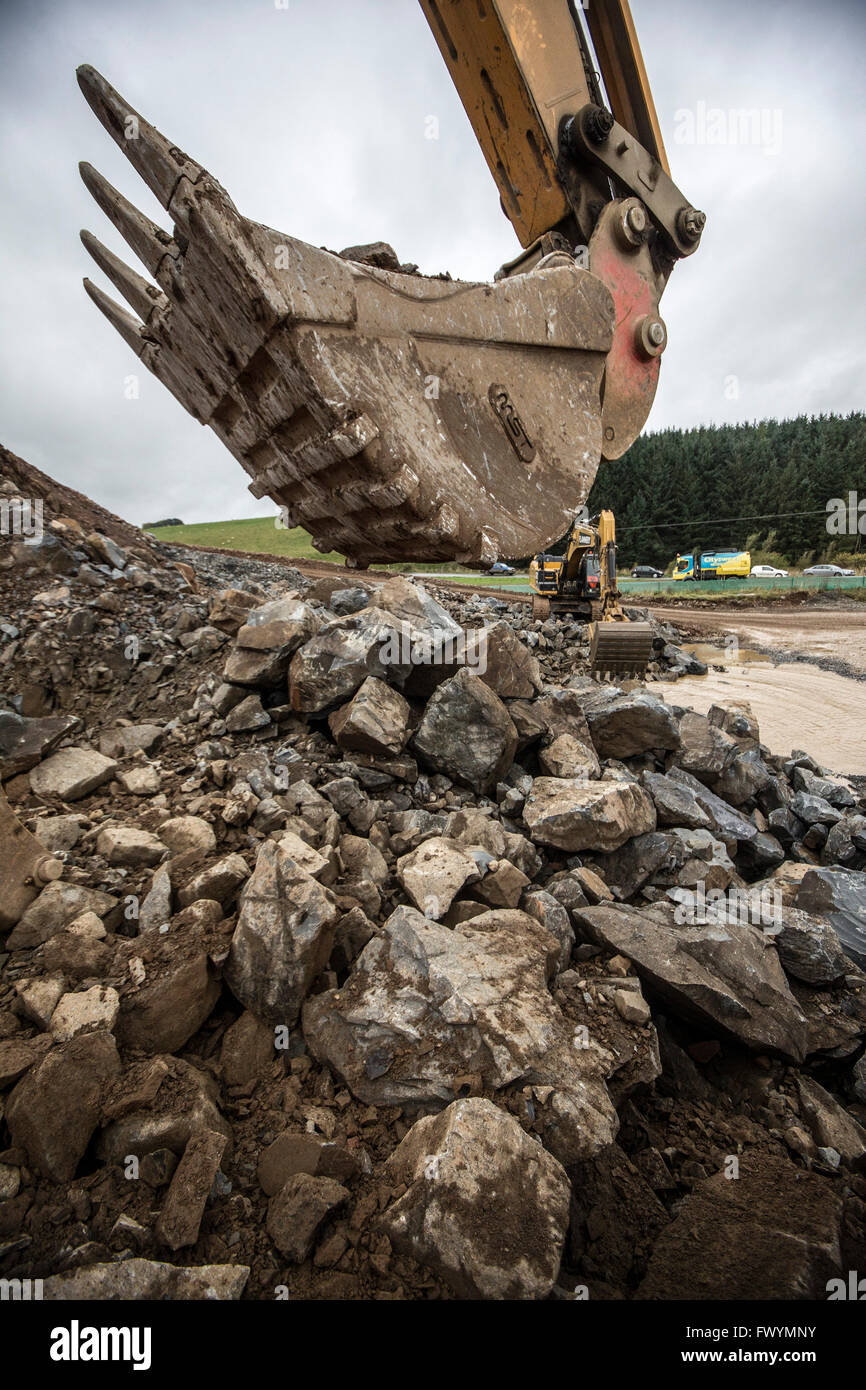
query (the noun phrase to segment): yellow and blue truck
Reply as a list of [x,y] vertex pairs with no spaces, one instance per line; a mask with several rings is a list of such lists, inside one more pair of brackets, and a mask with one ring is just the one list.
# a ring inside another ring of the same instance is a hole
[[673,576],[673,580],[694,580],[698,581],[745,577],[750,576],[751,566],[751,556],[749,551],[717,550],[697,554],[677,555]]

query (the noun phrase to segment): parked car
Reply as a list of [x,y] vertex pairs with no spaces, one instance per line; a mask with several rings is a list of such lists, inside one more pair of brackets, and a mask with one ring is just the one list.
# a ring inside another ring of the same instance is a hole
[[850,569],[840,567],[834,564],[818,564],[810,567],[804,570],[803,574],[807,576],[828,577],[854,577],[854,571]]
[[514,575],[515,569],[503,562],[497,562],[492,565],[490,572],[491,574],[509,576]]
[[649,565],[636,565],[632,568],[631,575],[633,579],[653,579],[663,577],[663,572]]
[[772,566],[759,564],[752,567],[750,572],[751,576],[764,577],[788,577],[788,571],[776,568]]

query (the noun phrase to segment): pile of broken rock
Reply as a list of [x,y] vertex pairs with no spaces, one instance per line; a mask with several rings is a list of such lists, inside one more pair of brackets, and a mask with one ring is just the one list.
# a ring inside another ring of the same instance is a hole
[[[221,562],[198,556],[185,574],[169,558],[110,556],[102,569],[74,537],[79,555],[46,602],[43,573],[20,559],[0,576],[8,630],[0,657],[0,782],[21,824],[63,869],[6,922],[0,953],[0,1275],[44,1278],[45,1297],[575,1298],[825,1297],[826,1280],[866,1262],[866,1060],[866,817],[856,791],[803,754],[771,755],[746,705],[693,714],[646,691],[595,685],[573,664],[560,684],[546,674],[526,608],[432,592],[402,577],[338,575],[312,582],[293,571],[239,561],[229,588]],[[700,916],[702,901],[745,894],[774,908],[770,921]],[[485,664],[430,660],[467,626],[484,629]],[[143,644],[133,662],[122,654],[131,634]],[[123,580],[130,562],[146,580]]]

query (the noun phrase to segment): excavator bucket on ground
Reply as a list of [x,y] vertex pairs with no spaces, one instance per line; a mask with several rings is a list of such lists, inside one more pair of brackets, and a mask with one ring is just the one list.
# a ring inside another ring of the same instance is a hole
[[625,621],[601,621],[592,625],[590,645],[590,667],[593,675],[603,675],[643,677],[652,652],[652,629],[650,623]]
[[302,525],[321,552],[338,551],[353,565],[400,561],[456,562],[479,567],[536,554],[561,537],[590,491],[601,456],[619,458],[642,429],[654,397],[666,332],[657,305],[674,263],[697,247],[702,221],[671,182],[626,0],[595,0],[589,23],[614,110],[605,110],[587,34],[570,0],[494,0],[485,5],[421,1],[524,249],[490,284],[457,282],[382,268],[328,252],[244,218],[215,179],[143,118],[89,65],[77,71],[89,105],[174,222],[171,235],[142,214],[87,163],[80,172],[94,198],[153,279],[147,281],[84,231],[82,243],[130,307],[132,314],[87,280],[86,291],[136,354],[198,421],[209,425],[246,470],[254,496],[274,498],[287,526]]

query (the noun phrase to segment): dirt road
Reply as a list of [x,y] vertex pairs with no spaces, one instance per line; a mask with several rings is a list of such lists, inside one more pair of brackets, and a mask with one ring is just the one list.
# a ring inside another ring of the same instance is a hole
[[819,608],[810,605],[787,609],[775,606],[771,609],[717,608],[689,608],[663,605],[653,609],[655,615],[680,627],[706,634],[708,639],[724,645],[724,635],[733,634],[744,644],[771,650],[801,654],[806,660],[843,662],[854,671],[866,676],[866,604],[860,609],[831,605]]

